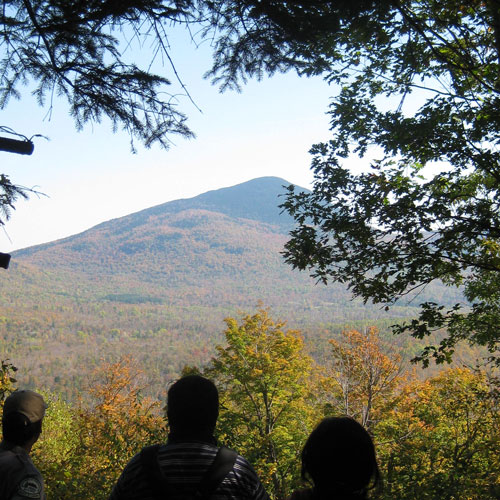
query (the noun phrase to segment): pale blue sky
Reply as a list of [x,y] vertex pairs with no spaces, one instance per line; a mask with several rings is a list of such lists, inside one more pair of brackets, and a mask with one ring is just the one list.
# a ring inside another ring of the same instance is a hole
[[0,252],[7,252],[75,234],[104,221],[175,199],[191,197],[208,190],[232,185],[261,176],[277,176],[309,188],[311,180],[309,148],[313,143],[328,139],[328,99],[335,91],[320,78],[299,78],[293,73],[275,76],[262,82],[252,81],[245,86],[242,93],[228,92],[222,94],[201,76],[210,66],[209,46],[196,50],[185,39],[172,41],[172,53],[176,67],[197,105],[203,110],[202,114],[184,97],[179,97],[179,106],[189,117],[189,124],[197,137],[191,140],[173,137],[175,144],[168,152],[156,147],[146,150],[138,145],[137,155],[130,152],[128,135],[124,132],[112,133],[110,124],[106,121],[99,125],[87,125],[83,132],[77,132],[64,101],[56,100],[49,120],[47,110],[39,107],[29,93],[20,101],[11,101],[6,109],[1,111],[0,123],[28,136],[39,133],[48,136],[51,140],[36,139],[33,156],[23,156],[0,152],[0,171],[11,176],[13,182],[29,187],[35,187],[48,196],[19,202],[4,230],[0,231]]

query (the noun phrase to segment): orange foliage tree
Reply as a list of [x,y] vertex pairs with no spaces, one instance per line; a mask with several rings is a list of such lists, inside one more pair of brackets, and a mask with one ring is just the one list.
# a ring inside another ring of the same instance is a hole
[[326,373],[322,384],[326,391],[326,413],[346,415],[356,419],[371,432],[375,424],[382,418],[384,413],[393,403],[398,388],[403,381],[401,356],[384,345],[380,338],[379,331],[374,327],[370,327],[364,334],[355,330],[343,331],[339,340],[333,339],[329,340],[332,350],[330,367],[326,367]]
[[[62,428],[66,430],[65,435],[59,435],[59,447],[63,448],[70,443],[70,449],[66,449],[64,454],[53,447],[44,447],[43,440],[37,448],[36,461],[46,478],[48,494],[57,499],[86,499],[103,500],[107,498],[114,483],[130,458],[145,446],[166,439],[166,426],[160,410],[160,403],[141,396],[142,387],[139,382],[142,374],[137,365],[130,357],[125,357],[112,364],[106,363],[100,366],[91,377],[88,392],[92,403],[86,403],[82,400],[69,416],[67,411],[56,411],[47,415],[48,425],[55,418],[56,424],[49,426],[55,434]],[[46,434],[43,439],[48,440],[54,436]],[[59,459],[54,460],[54,453]]]

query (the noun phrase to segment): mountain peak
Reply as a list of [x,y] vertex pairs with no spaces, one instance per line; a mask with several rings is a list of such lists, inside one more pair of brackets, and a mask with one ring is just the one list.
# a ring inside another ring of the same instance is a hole
[[284,200],[285,188],[291,183],[281,178],[269,176],[257,178],[232,186],[209,191],[192,198],[172,201],[144,210],[132,215],[151,216],[168,213],[176,213],[189,209],[202,209],[220,213],[235,218],[244,218],[278,226],[282,229],[288,231],[293,223],[292,218],[286,214],[281,213],[279,206]]
[[16,256],[31,255],[59,245],[94,238],[96,234],[120,235],[134,237],[133,231],[146,228],[153,219],[168,225],[169,218],[185,211],[201,210],[229,217],[235,222],[239,219],[244,219],[273,226],[273,232],[287,234],[293,225],[293,220],[288,214],[282,213],[279,206],[284,200],[285,189],[290,183],[283,179],[269,176],[254,179],[232,186],[209,191],[191,198],[174,200],[115,219],[104,222],[81,233],[53,242],[43,244],[17,251]]

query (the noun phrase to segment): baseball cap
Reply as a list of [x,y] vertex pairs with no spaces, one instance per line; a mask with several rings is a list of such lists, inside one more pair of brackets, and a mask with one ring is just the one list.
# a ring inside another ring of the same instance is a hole
[[47,406],[42,396],[34,391],[28,390],[16,390],[5,399],[3,410],[3,415],[6,416],[12,413],[17,412],[26,416],[30,421],[32,423],[39,421],[44,417]]

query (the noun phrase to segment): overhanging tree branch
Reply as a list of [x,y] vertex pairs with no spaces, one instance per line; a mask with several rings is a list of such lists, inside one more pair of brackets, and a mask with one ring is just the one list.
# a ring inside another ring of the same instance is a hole
[[34,143],[30,140],[25,140],[13,139],[4,137],[0,137],[0,151],[20,154],[25,155],[31,155],[34,150]]

